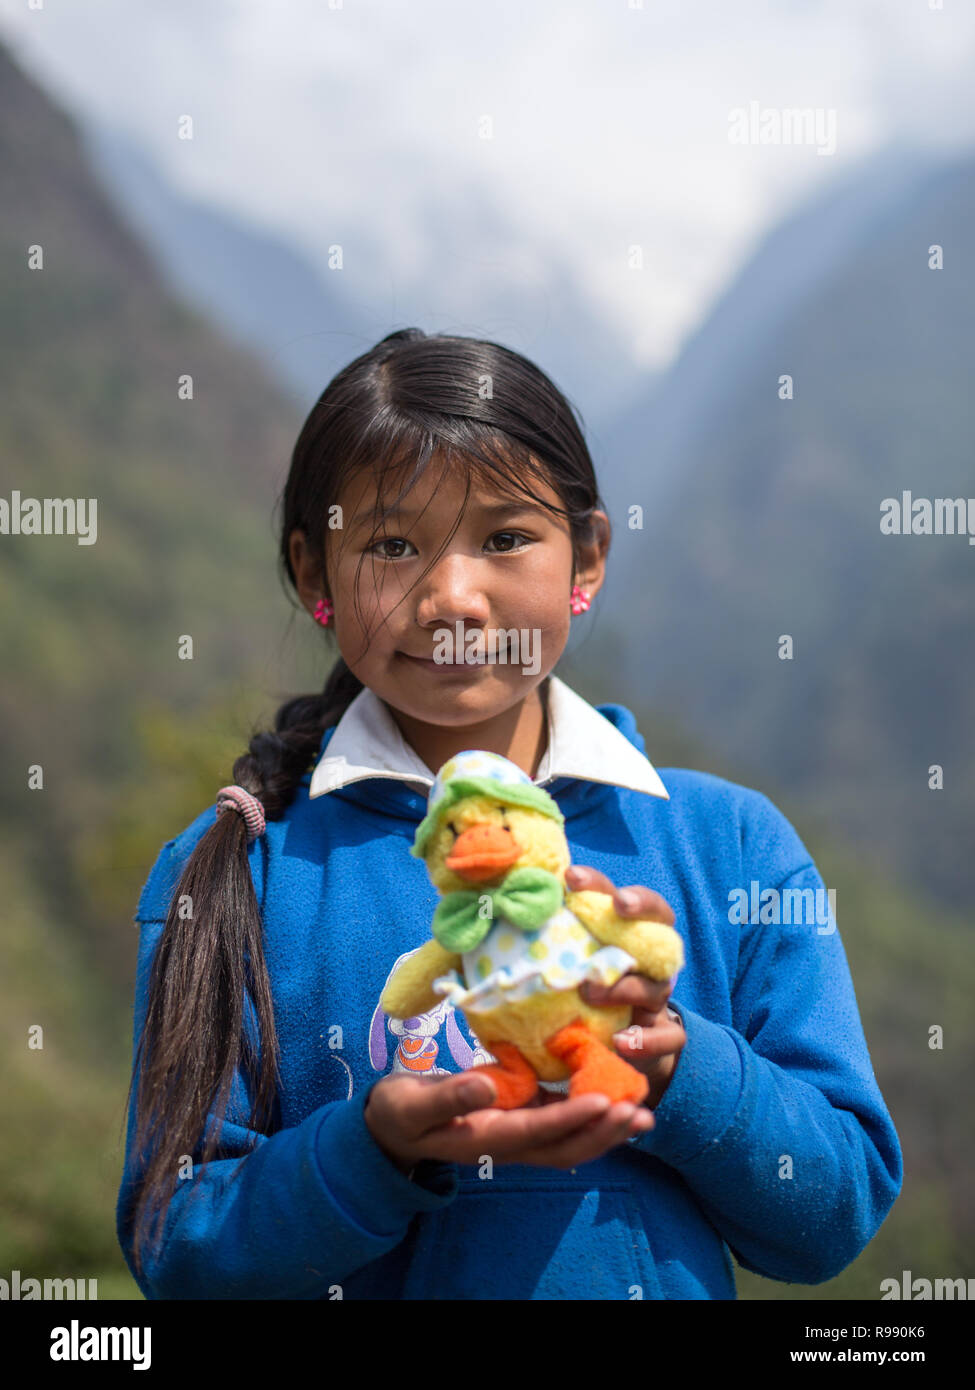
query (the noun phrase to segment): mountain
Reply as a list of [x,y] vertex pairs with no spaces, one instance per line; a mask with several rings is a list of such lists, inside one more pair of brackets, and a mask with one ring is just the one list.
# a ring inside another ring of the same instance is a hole
[[[86,164],[75,126],[0,48],[0,497],[95,499],[97,525],[93,545],[63,535],[0,535],[0,636],[4,673],[0,696],[0,818],[30,844],[41,897],[100,945],[110,970],[118,962],[75,857],[83,840],[113,807],[117,777],[133,765],[140,709],[149,701],[188,711],[239,681],[249,703],[276,700],[278,681],[293,691],[307,684],[281,643],[290,610],[278,582],[269,520],[302,416],[249,354],[231,346],[200,317],[173,299],[140,242],[122,225]],[[241,695],[237,721],[243,737],[254,713]],[[43,767],[44,788],[28,788],[28,767]],[[193,638],[192,660],[181,659],[178,643],[185,635]],[[193,399],[178,398],[182,376],[192,376]],[[43,268],[28,268],[31,247],[42,248]]]
[[347,300],[342,273],[323,279],[306,259],[277,237],[253,227],[206,202],[180,195],[132,140],[104,123],[85,121],[82,139],[90,164],[122,218],[150,253],[170,288],[261,359],[267,372],[310,407],[343,360],[365,349],[355,305]]
[[[388,200],[380,234],[356,224],[341,205],[321,230],[321,254],[313,260],[284,236],[251,225],[214,204],[180,194],[136,143],[114,128],[85,117],[81,130],[88,159],[119,215],[149,250],[169,286],[262,360],[268,373],[309,408],[335,372],[394,328],[416,324],[428,332],[448,332],[497,340],[534,359],[570,396],[586,403],[586,416],[599,432],[645,375],[632,362],[627,343],[551,248],[532,252],[516,225],[473,183],[462,197],[432,178],[419,157],[410,186],[422,192],[420,231],[411,224],[414,211]],[[398,276],[388,269],[392,240],[414,243],[419,233],[422,247],[412,268]],[[342,270],[320,269],[331,244],[343,245]]]
[[[832,216],[829,202],[765,243],[672,372],[674,400],[698,380],[697,420],[685,415],[667,438],[666,467],[674,485],[665,505],[649,510],[643,532],[618,526],[613,596],[627,607],[621,653],[629,695],[681,713],[689,729],[750,764],[834,823],[837,833],[948,905],[967,907],[973,885],[969,844],[975,819],[975,733],[970,692],[975,678],[975,552],[960,535],[882,535],[881,504],[906,490],[926,499],[975,496],[971,446],[975,424],[969,352],[975,300],[975,163],[969,158],[911,173],[901,188],[887,166],[871,216],[862,205],[810,277],[795,259],[802,292],[789,282],[784,245],[812,247]],[[752,295],[758,307],[749,334],[737,335]],[[928,269],[929,246],[944,246],[944,269]],[[779,660],[779,639],[792,636],[795,659]],[[943,790],[929,789],[929,767],[943,767]],[[794,399],[779,399],[779,378],[793,377]],[[769,312],[780,286],[788,307]]]
[[[322,683],[311,624],[294,648],[280,636],[290,610],[275,581],[269,519],[300,417],[253,356],[231,346],[209,323],[174,299],[150,255],[118,217],[87,166],[76,126],[12,62],[0,46],[0,495],[95,497],[98,503],[97,541],[80,547],[72,535],[0,536],[0,881],[4,886],[0,1011],[6,1142],[0,1142],[0,1268],[97,1279],[100,1298],[139,1298],[115,1239],[113,1214],[122,1164],[136,938],[131,922],[136,896],[161,845],[209,803],[252,731],[283,696]],[[739,1275],[742,1297],[877,1297],[878,1276],[907,1267],[929,1276],[967,1267],[972,1230],[965,1090],[971,1031],[971,957],[960,954],[966,927],[927,898],[870,877],[862,862],[791,796],[782,802],[838,896],[838,913],[877,1076],[903,1140],[909,1184],[878,1238],[841,1278],[810,1290]],[[771,790],[746,739],[725,751],[700,740],[641,696],[631,702],[655,764],[699,766]],[[619,698],[616,674],[628,658],[630,631],[601,604],[581,625],[563,675],[589,699]],[[943,1024],[949,1044],[942,1053],[926,1045],[931,1019]],[[185,371],[195,378],[194,401],[178,403],[174,384]],[[44,247],[44,270],[27,270],[28,247]],[[194,638],[193,661],[177,659],[180,635]],[[31,766],[43,768],[43,788],[27,789]],[[43,1048],[24,1046],[40,1024]]]
[[815,294],[825,279],[906,204],[929,165],[922,153],[898,151],[883,151],[858,168],[835,176],[826,188],[808,197],[768,233],[686,341],[674,365],[648,382],[641,382],[607,429],[603,452],[613,464],[608,495],[623,509],[632,501],[663,507],[694,467],[696,452],[711,426],[734,399],[758,350]]

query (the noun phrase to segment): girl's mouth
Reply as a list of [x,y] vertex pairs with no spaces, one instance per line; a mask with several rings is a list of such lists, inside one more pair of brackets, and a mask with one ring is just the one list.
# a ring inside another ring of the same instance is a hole
[[432,658],[424,658],[413,656],[404,652],[396,653],[419,668],[458,674],[464,672],[471,672],[488,665],[488,661],[467,662],[463,660],[450,662],[444,661],[437,661]]

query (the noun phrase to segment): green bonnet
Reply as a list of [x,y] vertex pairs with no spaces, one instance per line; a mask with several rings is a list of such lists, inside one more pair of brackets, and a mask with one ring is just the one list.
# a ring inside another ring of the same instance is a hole
[[445,762],[438,772],[429,794],[427,812],[417,829],[411,852],[416,857],[424,858],[430,838],[458,801],[470,795],[483,795],[508,805],[535,810],[556,820],[560,825],[564,825],[564,817],[555,800],[547,792],[536,786],[523,770],[504,756],[481,750],[464,750]]

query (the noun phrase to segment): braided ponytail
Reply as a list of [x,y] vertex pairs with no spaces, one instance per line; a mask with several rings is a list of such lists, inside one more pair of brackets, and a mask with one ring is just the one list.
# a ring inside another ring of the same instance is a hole
[[[182,1156],[192,1153],[203,1135],[202,1164],[212,1159],[236,1070],[242,1071],[253,1099],[248,1129],[266,1132],[278,1083],[278,1051],[270,984],[263,948],[263,928],[247,854],[248,832],[242,815],[225,812],[201,837],[179,878],[152,965],[146,1016],[136,1051],[131,1088],[137,1083],[135,1151],[148,1155],[135,1208],[134,1263],[141,1273],[145,1245],[158,1240],[177,1179]],[[363,686],[339,657],[321,694],[293,697],[276,712],[273,731],[257,732],[245,753],[234,762],[231,781],[260,800],[267,821],[281,819],[320,746],[322,734],[338,720]],[[245,992],[252,996],[262,1045],[260,1060],[244,1025]],[[213,1128],[203,1136],[210,1109],[214,1114]],[[185,916],[178,904],[189,900],[191,916]]]

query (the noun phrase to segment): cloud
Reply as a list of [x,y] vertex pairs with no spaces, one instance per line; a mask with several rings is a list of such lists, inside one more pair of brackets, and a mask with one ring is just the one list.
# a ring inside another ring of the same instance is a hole
[[[664,365],[762,232],[797,199],[889,141],[961,146],[975,140],[975,107],[970,80],[975,14],[951,3],[932,11],[920,0],[812,0],[768,6],[765,0],[646,0],[643,8],[565,0],[493,0],[489,6],[425,0],[407,4],[346,0],[335,9],[323,0],[167,0],[95,0],[32,12],[17,0],[2,0],[0,25],[21,61],[73,111],[121,126],[144,146],[179,190],[209,200],[291,239],[324,267],[330,245],[341,244],[359,295],[376,295],[370,309],[382,313],[392,288],[405,300],[436,287],[438,304],[476,302],[479,259],[518,275],[567,274],[619,326],[642,364]],[[728,112],[752,101],[767,107],[833,108],[837,114],[837,153],[826,160],[808,146],[732,146],[728,140]],[[482,245],[464,212],[472,203],[492,206],[491,241]],[[193,115],[194,140],[177,139],[177,120]],[[641,249],[643,270],[631,270],[633,246]]]

